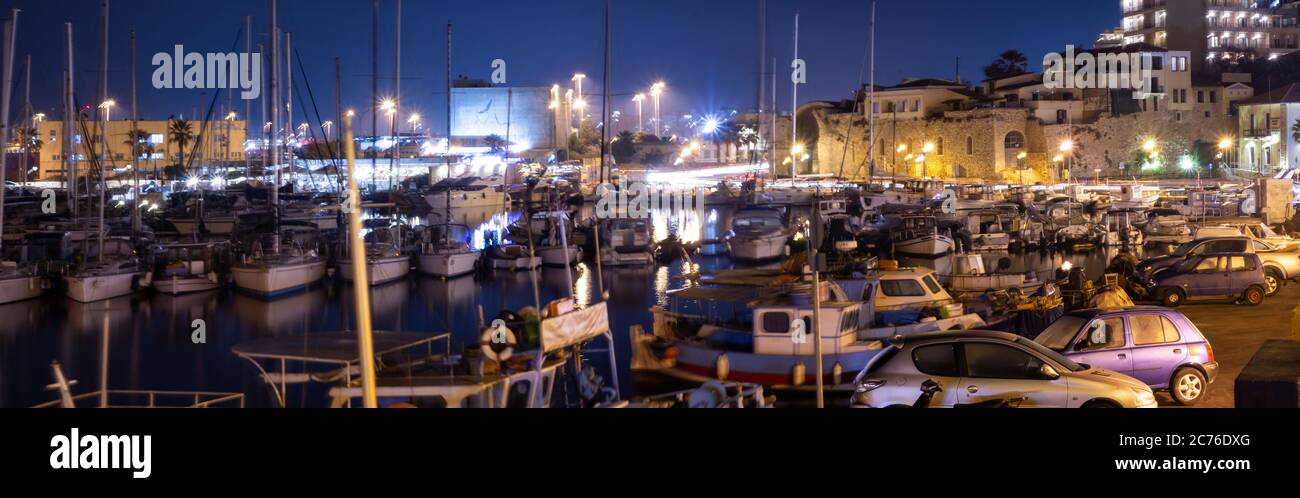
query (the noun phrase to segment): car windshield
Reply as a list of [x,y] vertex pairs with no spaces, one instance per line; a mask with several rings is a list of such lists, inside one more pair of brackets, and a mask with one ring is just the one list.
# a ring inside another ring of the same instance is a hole
[[1185,256],[1191,252],[1194,248],[1201,243],[1198,241],[1190,241],[1179,246],[1172,254],[1172,255],[1181,257]]
[[1072,372],[1081,372],[1087,370],[1088,368],[1067,358],[1052,350],[1036,342],[1021,338],[1016,341],[1032,349]]
[[1036,343],[1056,351],[1064,351],[1077,334],[1081,327],[1085,324],[1086,320],[1083,318],[1075,316],[1064,316],[1051,325],[1035,339]]

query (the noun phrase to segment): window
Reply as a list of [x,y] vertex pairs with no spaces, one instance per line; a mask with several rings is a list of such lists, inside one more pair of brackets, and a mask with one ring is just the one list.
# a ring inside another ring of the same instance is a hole
[[911,112],[917,112],[920,110],[921,100],[917,99],[912,103]]
[[763,314],[763,332],[774,334],[785,334],[790,332],[791,321],[790,317],[787,313],[777,312]]
[[926,292],[922,287],[920,283],[915,280],[885,280],[881,282],[881,289],[885,296],[892,297],[921,297],[926,296]]
[[[1077,350],[1081,352],[1105,350],[1124,347],[1126,345],[1123,319],[1119,317],[1113,317],[1092,322],[1086,330],[1084,335],[1079,341]],[[1105,341],[1100,343],[1092,342],[1094,338],[1105,337]]]
[[937,282],[932,275],[927,275],[922,279],[925,284],[929,289],[931,293],[937,294],[943,291],[941,286]]
[[941,156],[944,155],[944,139],[941,137],[936,140],[936,147],[937,155]]
[[1024,135],[1016,131],[1012,131],[1005,136],[1004,143],[1005,148],[1012,149],[1020,149],[1024,147],[1025,139]]
[[1209,92],[1209,98],[1211,103],[1217,103],[1217,92],[1213,90]]
[[979,343],[969,343],[964,345],[966,369],[967,376],[975,378],[996,379],[1041,379],[1040,372],[1043,362],[1035,356],[1016,348],[997,344]]
[[1234,256],[1229,258],[1228,271],[1233,272],[1252,272],[1257,269],[1254,260],[1241,256]]
[[974,155],[974,150],[973,137],[969,136],[966,139],[966,155]]
[[1068,112],[1063,109],[1058,109],[1056,112],[1056,118],[1057,124],[1061,124],[1065,123],[1068,119]]
[[946,377],[959,377],[956,360],[955,346],[951,344],[940,344],[942,345],[927,346],[916,348],[912,354],[915,367],[922,373],[928,375]]
[[1197,90],[1197,102],[1200,103],[1204,103],[1205,101],[1205,91],[1201,90]]
[[1218,258],[1203,258],[1197,265],[1194,270],[1197,273],[1218,273],[1219,269]]
[[1173,323],[1167,318],[1158,314],[1136,314],[1129,317],[1135,346],[1142,346],[1175,343],[1180,340],[1180,335]]

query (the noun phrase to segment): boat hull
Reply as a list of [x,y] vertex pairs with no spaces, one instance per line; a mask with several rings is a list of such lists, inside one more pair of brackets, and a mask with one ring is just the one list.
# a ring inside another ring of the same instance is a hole
[[611,249],[602,249],[601,262],[602,266],[615,267],[625,267],[646,266],[653,263],[653,256],[648,252],[621,252]]
[[129,295],[135,292],[136,278],[141,274],[135,273],[121,273],[123,274],[80,276],[69,276],[65,278],[67,285],[67,296],[75,301],[84,303],[95,302]]
[[[678,344],[676,363],[669,369],[692,375],[713,379],[753,383],[768,386],[783,386],[806,385],[815,383],[815,374],[816,357],[811,355],[763,355],[751,353],[722,351],[691,344]],[[870,349],[861,351],[836,354],[828,352],[823,356],[824,376],[827,388],[834,388],[833,369],[837,362],[841,367],[841,384],[847,383],[859,372],[865,368],[868,362],[880,353],[883,349]],[[727,358],[727,374],[725,379],[718,379],[718,359],[725,354]],[[803,364],[806,373],[802,379],[794,379],[795,367],[799,362]]]
[[0,280],[0,304],[4,304],[22,301],[39,297],[44,291],[43,285],[41,277],[33,276],[22,276],[24,277],[9,278]]
[[[367,277],[371,286],[386,284],[404,278],[410,271],[410,259],[404,256],[400,257],[384,258],[367,262]],[[338,274],[345,281],[350,282],[354,281],[354,270],[351,260],[339,262]]]
[[935,257],[944,255],[950,252],[953,248],[954,244],[953,239],[943,235],[927,235],[924,236],[896,243],[894,247],[896,253],[918,256],[926,256]]
[[476,264],[479,258],[479,253],[470,252],[466,253],[434,254],[422,254],[417,257],[417,266],[420,273],[436,277],[451,278],[463,276],[473,273],[476,268]]
[[[450,206],[453,209],[472,207],[500,207],[509,202],[506,194],[487,189],[480,191],[456,192],[451,193]],[[448,205],[448,199],[444,193],[435,193],[426,195],[426,201],[430,207],[436,210],[445,210]]]
[[205,277],[169,277],[153,281],[152,285],[157,293],[170,295],[174,295],[204,292],[218,289],[220,285]]
[[265,297],[276,297],[289,294],[303,290],[324,278],[326,269],[324,260],[315,262],[286,265],[256,266],[235,266],[231,271],[237,287],[246,292]]
[[537,252],[542,259],[543,265],[561,267],[567,264],[572,265],[581,261],[583,256],[582,249],[576,246],[571,246],[567,248],[567,261],[566,258],[566,248],[561,247],[546,247],[538,249]]
[[790,237],[786,235],[758,238],[733,238],[727,241],[727,245],[733,260],[752,262],[764,262],[784,258]]

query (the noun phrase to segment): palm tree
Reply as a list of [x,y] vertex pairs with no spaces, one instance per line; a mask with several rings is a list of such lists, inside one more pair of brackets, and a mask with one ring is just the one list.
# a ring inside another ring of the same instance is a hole
[[177,144],[180,153],[178,166],[175,170],[179,175],[184,173],[185,164],[184,160],[185,156],[185,150],[190,141],[194,140],[194,133],[189,121],[181,119],[172,121],[168,131],[169,139]]
[[503,138],[494,134],[485,137],[484,141],[489,148],[491,153],[495,154],[500,153],[505,150],[506,142]]
[[1013,49],[1004,52],[991,64],[985,67],[984,71],[987,78],[992,79],[1002,78],[1026,72],[1028,67],[1028,60],[1024,53]]
[[137,130],[128,133],[128,139],[123,143],[129,146],[132,154],[133,167],[139,168],[139,161],[141,157],[148,157],[152,164],[152,157],[155,151],[154,145],[150,142],[151,134],[143,130]]

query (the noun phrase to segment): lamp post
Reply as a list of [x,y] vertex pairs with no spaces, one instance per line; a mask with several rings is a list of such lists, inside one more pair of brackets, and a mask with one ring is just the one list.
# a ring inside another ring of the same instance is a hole
[[[895,148],[895,153],[893,159],[893,174],[896,178],[897,174],[898,154],[906,153],[909,147],[905,144],[900,144]],[[904,162],[910,160],[912,157],[910,154],[904,158]],[[892,184],[890,188],[893,188]]]
[[638,123],[637,130],[638,134],[643,133],[643,102],[646,96],[644,93],[638,93],[632,98],[636,105],[638,118]]
[[923,163],[923,177],[929,177],[928,164],[928,157],[935,149],[935,144],[927,142],[923,145],[922,150],[922,154],[920,157]]
[[1231,166],[1231,153],[1233,148],[1234,142],[1232,138],[1226,137],[1219,142],[1218,147],[1220,151],[1219,156],[1227,166]]
[[658,82],[651,86],[650,93],[654,101],[654,112],[655,134],[658,137],[663,131],[660,112],[661,97],[666,87],[665,82]]
[[108,155],[108,127],[111,120],[111,109],[116,105],[115,101],[110,99],[103,102],[98,107],[103,110],[103,132],[101,137],[101,160],[106,160]]
[[1020,183],[1022,186],[1025,184],[1024,179],[1024,162],[1027,157],[1027,152],[1021,152],[1016,156],[1017,162],[1019,175],[1020,179]]
[[[1069,163],[1072,162],[1072,153],[1074,146],[1073,139],[1067,138],[1060,143],[1059,150],[1065,159],[1064,168],[1069,169]],[[1060,176],[1064,177],[1064,171],[1062,171]]]

